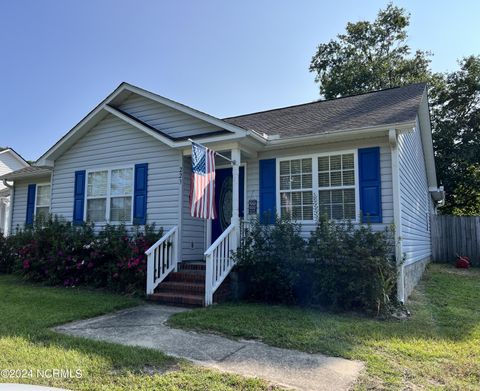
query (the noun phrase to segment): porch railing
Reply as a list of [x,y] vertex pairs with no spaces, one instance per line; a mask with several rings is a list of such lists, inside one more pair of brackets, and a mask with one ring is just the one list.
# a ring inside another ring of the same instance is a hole
[[147,273],[146,294],[153,294],[155,289],[169,273],[177,268],[178,260],[178,253],[179,241],[178,228],[176,225],[146,251],[147,259]]
[[232,252],[237,249],[237,228],[234,224],[230,224],[227,229],[223,232],[207,250],[204,254],[206,259],[205,301],[205,306],[211,305],[213,302],[213,295],[218,288],[230,272],[234,265],[234,261]]

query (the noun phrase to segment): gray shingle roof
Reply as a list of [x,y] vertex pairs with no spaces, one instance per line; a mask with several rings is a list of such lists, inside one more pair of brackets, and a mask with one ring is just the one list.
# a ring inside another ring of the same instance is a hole
[[279,135],[283,137],[289,137],[318,134],[335,131],[346,131],[354,129],[414,121],[416,117],[421,99],[426,87],[425,82],[411,85],[329,100],[325,100],[249,114],[223,119],[229,123],[269,135]]

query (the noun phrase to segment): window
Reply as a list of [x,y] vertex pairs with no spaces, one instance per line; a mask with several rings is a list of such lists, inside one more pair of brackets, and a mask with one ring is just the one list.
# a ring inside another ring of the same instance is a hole
[[49,185],[37,185],[36,193],[35,208],[35,214],[36,218],[47,218],[50,211],[51,186]]
[[304,159],[299,159],[280,161],[280,197],[281,215],[290,217],[296,220],[313,220],[312,176],[312,158],[306,158]]
[[132,220],[132,205],[133,183],[133,168],[122,168],[118,169],[91,171],[87,175],[86,210],[86,217],[87,221],[96,222],[128,222]]
[[287,216],[293,219],[303,221],[313,220],[314,216],[326,214],[329,219],[336,220],[356,220],[357,215],[355,157],[355,152],[341,153],[283,160],[279,160],[279,203],[281,216]]
[[318,193],[319,207],[320,216],[326,214],[329,219],[339,220],[348,219],[354,220],[356,217],[354,153],[323,156],[318,157],[318,185],[319,189]]

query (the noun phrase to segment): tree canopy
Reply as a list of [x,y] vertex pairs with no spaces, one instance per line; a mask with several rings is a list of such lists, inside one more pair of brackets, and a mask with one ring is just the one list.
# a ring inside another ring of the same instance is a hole
[[459,61],[460,69],[454,72],[435,75],[430,91],[434,147],[436,154],[437,175],[447,191],[447,202],[441,213],[464,215],[480,215],[480,56],[471,56]]
[[380,10],[374,22],[362,21],[347,24],[345,33],[337,35],[337,39],[319,45],[310,65],[310,71],[316,73],[316,80],[320,86],[320,93],[327,99],[420,82],[427,81],[429,77],[430,53],[418,50],[412,55],[412,50],[407,44],[409,20],[410,16],[405,9],[389,4],[385,10]]
[[459,62],[459,69],[449,73],[433,73],[430,68],[431,53],[427,51],[417,50],[412,54],[412,50],[407,44],[410,16],[405,9],[390,4],[384,9],[379,11],[374,22],[362,21],[347,24],[345,33],[337,35],[336,39],[319,45],[310,65],[310,71],[316,74],[315,81],[319,83],[320,93],[327,99],[405,85],[417,82],[428,82],[434,145],[438,180],[445,186],[447,195],[446,204],[440,211],[446,214],[469,215],[480,215],[480,56],[466,57]]

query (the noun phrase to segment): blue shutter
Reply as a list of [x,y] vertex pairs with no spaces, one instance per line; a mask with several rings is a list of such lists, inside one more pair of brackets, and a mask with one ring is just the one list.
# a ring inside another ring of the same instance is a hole
[[382,222],[381,189],[380,160],[380,147],[374,147],[372,148],[366,148],[358,150],[360,204],[360,208],[363,222],[380,223]]
[[27,198],[26,219],[25,224],[28,225],[32,225],[34,220],[35,204],[36,188],[36,184],[29,184],[28,187]]
[[275,222],[276,212],[276,160],[274,159],[259,160],[260,192],[260,220],[262,224],[272,224]]
[[147,191],[148,169],[148,163],[141,164],[136,164],[135,167],[134,190],[134,202],[133,219],[133,223],[137,225],[142,225],[146,224],[147,206]]
[[79,225],[83,223],[84,219],[84,214],[85,192],[85,182],[86,174],[85,170],[80,171],[75,171],[74,197],[73,220],[73,225]]

